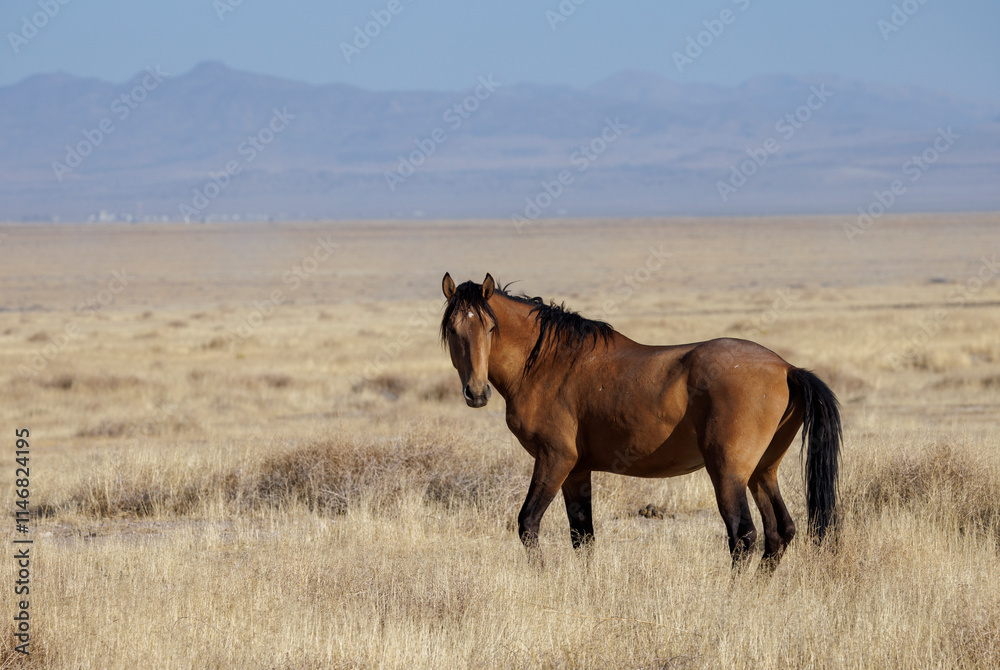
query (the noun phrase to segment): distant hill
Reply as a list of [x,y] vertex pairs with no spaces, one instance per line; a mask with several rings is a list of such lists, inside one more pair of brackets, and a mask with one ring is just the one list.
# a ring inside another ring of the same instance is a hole
[[106,211],[105,217],[273,217],[316,218],[576,216],[712,214],[853,213],[900,179],[904,187],[890,207],[891,211],[1000,209],[1000,104],[960,100],[913,88],[888,87],[823,75],[758,77],[734,88],[678,83],[648,73],[624,72],[585,89],[492,80],[488,73],[462,91],[375,92],[338,84],[316,86],[236,71],[218,63],[203,63],[188,73],[167,75],[150,69],[121,84],[60,74],[38,75],[0,89],[0,220],[84,219]]

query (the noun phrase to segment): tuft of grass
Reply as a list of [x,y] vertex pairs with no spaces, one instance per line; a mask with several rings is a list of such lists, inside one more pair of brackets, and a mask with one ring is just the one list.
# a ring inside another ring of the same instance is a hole
[[412,380],[401,375],[393,374],[385,374],[369,379],[363,379],[354,385],[351,389],[356,393],[362,393],[367,390],[380,394],[391,400],[397,400],[414,385]]
[[104,418],[94,424],[82,426],[76,431],[76,436],[80,438],[127,438],[169,436],[174,436],[189,432],[198,431],[199,425],[197,421],[185,415],[172,415],[155,414],[145,419],[120,419]]
[[[249,389],[265,388],[276,389],[286,388],[293,384],[293,378],[287,374],[267,373],[253,375],[244,377],[240,380],[243,386]],[[202,377],[198,377],[198,373],[192,373],[191,377],[192,381],[200,381]]]
[[260,381],[266,386],[270,388],[285,388],[291,385],[293,381],[291,376],[284,374],[264,374],[259,376]]
[[49,377],[37,378],[36,382],[41,388],[64,390],[79,390],[99,394],[116,392],[124,390],[130,390],[146,385],[145,381],[131,375],[122,376],[109,374],[93,375],[77,375],[70,373],[62,373]]
[[1000,471],[995,464],[973,456],[970,451],[945,442],[938,442],[924,449],[898,454],[874,469],[856,490],[849,492],[845,497],[855,509],[856,513],[889,510],[906,509],[955,527],[961,532],[976,532],[990,534],[1000,542],[1000,497],[996,493],[1000,488]]
[[462,401],[462,395],[457,376],[449,375],[450,376],[440,378],[423,387],[420,391],[419,396],[421,400],[440,403]]
[[522,467],[510,456],[485,462],[471,462],[451,444],[431,435],[417,433],[404,436],[374,440],[334,440],[317,443],[273,457],[264,462],[257,473],[236,483],[242,490],[241,499],[244,505],[274,507],[301,505],[312,511],[328,514],[340,514],[359,504],[382,510],[396,506],[408,491],[418,492],[424,500],[450,507],[465,505],[509,505],[526,487]]
[[203,349],[208,350],[220,350],[225,348],[230,344],[230,340],[221,336],[214,336],[202,346]]
[[[202,472],[188,464],[159,469],[133,464],[108,470],[77,487],[62,501],[44,501],[57,512],[74,511],[101,517],[142,517],[205,512],[210,505],[221,500],[229,514],[238,515],[247,511],[304,509],[322,515],[340,515],[355,507],[379,511],[395,509],[407,496],[416,495],[427,503],[449,509],[467,506],[495,507],[506,512],[517,504],[527,487],[527,460],[512,452],[474,456],[462,445],[447,439],[448,431],[415,431],[399,436],[376,438],[337,438],[307,444],[251,464],[241,463],[223,471]],[[134,427],[116,423],[94,429],[91,436],[112,437],[121,435]]]
[[13,623],[7,626],[3,634],[0,638],[0,670],[15,668],[22,670],[41,670],[51,667],[50,660],[46,651],[46,644],[44,640],[44,631],[40,629],[40,625],[36,617],[32,614],[30,637],[28,646],[29,654],[25,655],[16,650],[16,646],[22,643],[16,638],[18,632],[16,627]]
[[43,388],[49,388],[63,390],[70,390],[73,386],[76,378],[70,374],[64,373],[51,378],[38,380],[38,384]]

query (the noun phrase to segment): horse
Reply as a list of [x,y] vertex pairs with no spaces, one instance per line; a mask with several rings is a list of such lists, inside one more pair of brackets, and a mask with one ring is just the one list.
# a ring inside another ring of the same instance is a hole
[[842,437],[839,403],[830,388],[812,372],[793,366],[761,345],[742,339],[722,338],[692,344],[649,346],[633,341],[604,322],[588,319],[553,302],[511,294],[488,274],[481,285],[468,281],[458,286],[447,272],[441,281],[446,304],[439,335],[459,376],[467,406],[486,407],[494,387],[506,401],[506,425],[535,462],[529,487],[518,517],[518,532],[531,560],[541,562],[537,533],[546,508],[562,490],[574,549],[590,547],[594,539],[591,473],[597,471],[650,479],[686,475],[705,467],[713,485],[718,508],[726,529],[733,570],[739,572],[750,560],[757,539],[746,495],[748,487],[760,512],[765,537],[760,569],[773,572],[797,530],[780,494],[777,476],[779,464],[801,427],[809,530],[819,543],[835,522],[839,455]]

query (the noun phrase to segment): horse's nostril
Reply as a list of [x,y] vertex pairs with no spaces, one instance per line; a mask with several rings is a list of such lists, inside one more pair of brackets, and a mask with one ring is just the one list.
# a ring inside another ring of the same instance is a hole
[[477,407],[482,407],[488,402],[492,394],[491,386],[487,384],[484,390],[478,393],[474,392],[470,384],[468,384],[463,387],[463,395],[466,401],[470,406]]

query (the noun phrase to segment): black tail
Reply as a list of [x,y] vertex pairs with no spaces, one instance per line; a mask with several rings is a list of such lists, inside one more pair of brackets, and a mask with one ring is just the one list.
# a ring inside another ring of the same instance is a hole
[[804,406],[802,433],[802,449],[805,453],[806,494],[810,528],[816,532],[817,538],[820,542],[835,519],[839,454],[842,437],[842,428],[838,400],[830,388],[811,371],[795,368],[788,373],[790,386],[797,388],[801,395]]

